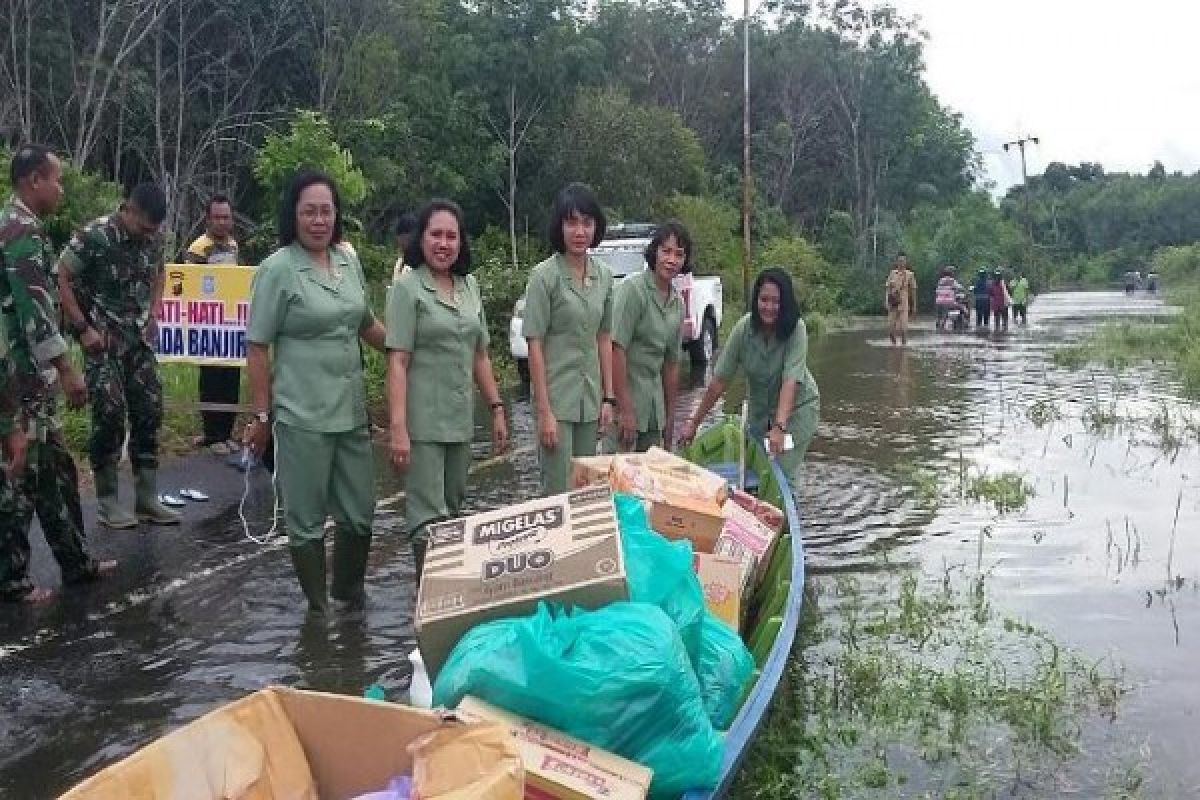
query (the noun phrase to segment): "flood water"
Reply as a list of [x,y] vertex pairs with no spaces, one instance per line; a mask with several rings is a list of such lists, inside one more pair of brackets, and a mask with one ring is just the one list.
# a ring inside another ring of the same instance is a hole
[[[1068,371],[1054,366],[1049,354],[1109,317],[1165,313],[1154,297],[1091,293],[1043,296],[1031,309],[1030,326],[999,337],[914,332],[906,349],[892,348],[877,321],[824,336],[813,343],[809,361],[822,390],[822,425],[807,467],[803,514],[810,575],[814,586],[847,574],[886,581],[905,568],[936,574],[947,564],[977,564],[980,527],[991,526],[983,556],[995,605],[1042,628],[1089,658],[1121,664],[1130,689],[1113,720],[1090,723],[1074,781],[1082,798],[1102,795],[1088,776],[1104,772],[1093,760],[1129,754],[1145,762],[1148,796],[1187,797],[1200,793],[1200,489],[1200,451],[1192,411],[1160,369]],[[368,579],[368,612],[308,621],[280,539],[261,545],[246,540],[233,513],[217,525],[145,544],[146,579],[63,600],[35,615],[0,607],[0,797],[50,797],[164,732],[240,695],[273,683],[357,694],[373,682],[400,698],[408,681],[407,652],[411,649],[412,563],[403,538],[403,486],[381,461],[377,536]],[[492,462],[481,442],[472,503],[480,509],[533,497],[538,489],[527,402],[516,400],[513,409],[515,454]],[[1021,473],[1036,492],[1023,512],[1006,514],[958,496],[962,470]],[[248,502],[252,531],[262,535],[269,521],[270,486],[259,481]],[[905,477],[917,470],[945,477],[941,503],[926,503]],[[703,388],[694,380],[683,403],[696,402]]]

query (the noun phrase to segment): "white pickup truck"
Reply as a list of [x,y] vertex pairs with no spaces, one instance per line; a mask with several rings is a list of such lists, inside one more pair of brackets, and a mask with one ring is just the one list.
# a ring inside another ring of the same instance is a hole
[[[710,361],[718,344],[717,337],[722,318],[722,280],[716,276],[700,276],[693,273],[676,277],[675,284],[684,299],[685,314],[682,330],[683,343],[690,355],[693,364],[702,366]],[[590,252],[604,261],[611,269],[617,282],[646,268],[644,253],[654,226],[627,226],[626,230],[631,228],[641,235],[630,235],[617,230]],[[510,349],[522,380],[528,382],[529,378],[527,342],[522,332],[525,299],[523,295],[516,303],[510,323]]]

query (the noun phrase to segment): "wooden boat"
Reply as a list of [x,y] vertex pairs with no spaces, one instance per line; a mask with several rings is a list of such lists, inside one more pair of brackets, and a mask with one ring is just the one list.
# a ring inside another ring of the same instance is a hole
[[785,517],[784,534],[776,547],[766,575],[752,597],[744,638],[755,659],[756,669],[752,683],[733,722],[725,735],[725,747],[719,783],[712,790],[686,792],[682,800],[704,800],[727,797],[738,771],[766,717],[768,709],[786,670],[800,619],[805,573],[804,552],[799,514],[789,481],[777,462],[768,455],[761,443],[747,438],[734,420],[727,420],[701,434],[681,455],[737,483],[744,472],[746,489],[783,510]]

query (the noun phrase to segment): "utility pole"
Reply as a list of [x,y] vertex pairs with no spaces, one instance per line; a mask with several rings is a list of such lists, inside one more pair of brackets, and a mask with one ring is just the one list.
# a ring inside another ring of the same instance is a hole
[[752,186],[751,181],[750,142],[750,0],[744,0],[744,14],[743,18],[744,36],[743,71],[743,189],[742,207],[743,251],[742,277],[744,302],[748,311],[750,307],[751,235]]
[[1037,136],[1027,135],[1005,143],[1002,145],[1005,152],[1009,151],[1011,147],[1017,147],[1020,153],[1022,176],[1022,190],[1025,221],[1026,225],[1027,241],[1026,269],[1032,269],[1033,261],[1034,245],[1032,227],[1032,220],[1025,151],[1027,144],[1038,145],[1039,141]]

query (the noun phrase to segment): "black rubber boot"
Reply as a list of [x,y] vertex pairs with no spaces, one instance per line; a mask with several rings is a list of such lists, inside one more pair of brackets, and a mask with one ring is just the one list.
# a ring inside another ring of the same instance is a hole
[[328,602],[326,586],[326,554],[323,540],[315,540],[290,545],[289,549],[296,574],[301,587],[308,601],[309,611],[316,613],[324,613],[328,608]]
[[354,611],[364,608],[366,600],[365,585],[365,575],[372,537],[343,531],[339,528],[335,534],[333,562],[332,598],[340,604],[340,610]]

